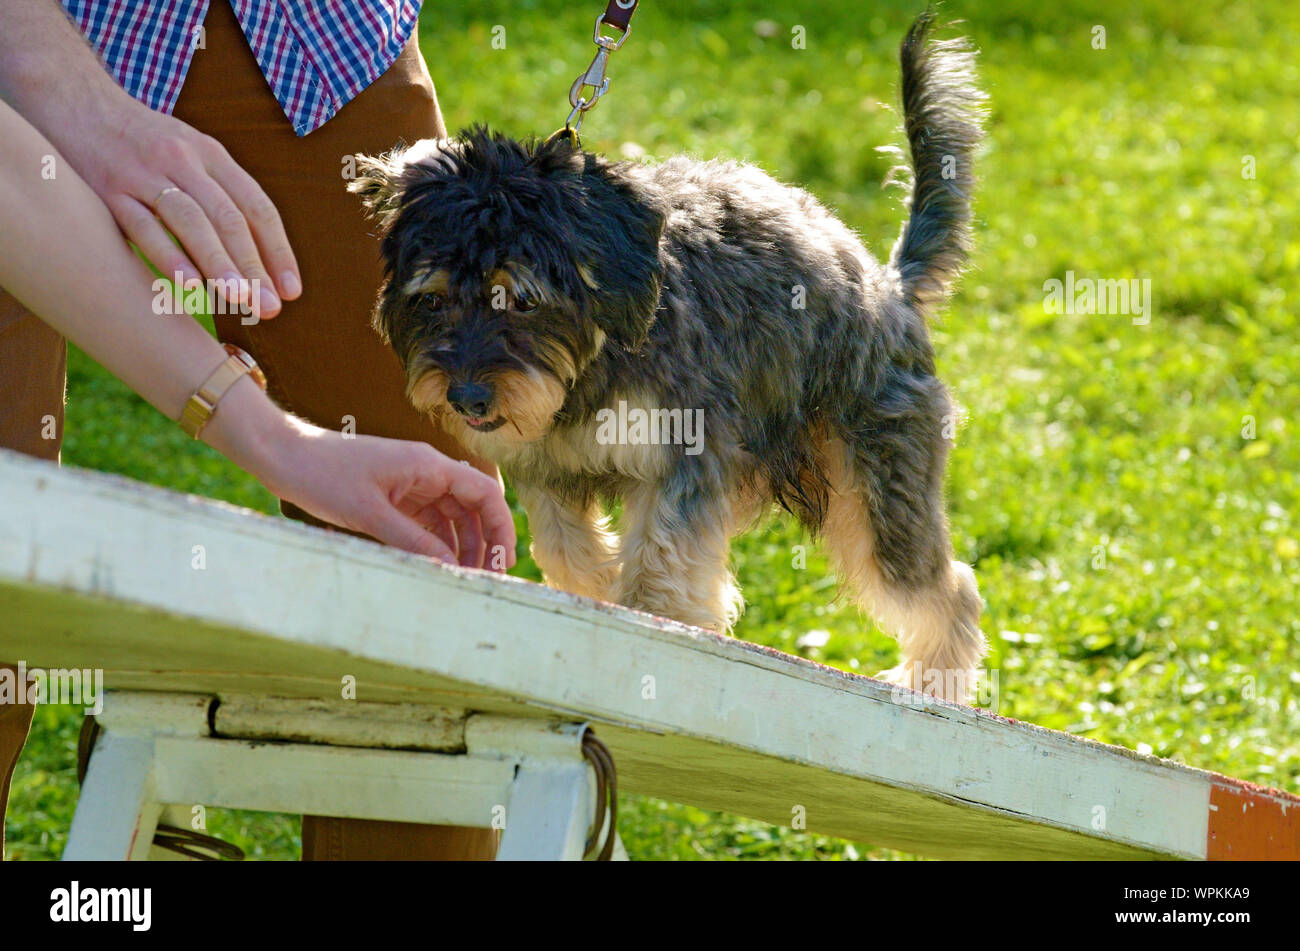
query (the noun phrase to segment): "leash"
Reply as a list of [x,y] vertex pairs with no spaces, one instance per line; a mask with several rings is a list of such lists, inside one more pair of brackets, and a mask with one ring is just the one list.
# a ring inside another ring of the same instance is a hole
[[[156,827],[153,845],[201,861],[241,861],[246,857],[241,849],[218,838],[188,829],[159,823]],[[78,741],[77,758],[77,778],[79,785],[84,783],[91,755],[101,730],[94,716],[87,715],[84,719]]]
[[[580,148],[579,131],[585,116],[608,90],[611,78],[605,74],[611,54],[620,48],[630,34],[630,23],[640,0],[609,0],[606,10],[596,18],[592,41],[599,48],[587,69],[574,80],[569,92],[570,112],[563,126],[548,137],[547,142],[560,137],[565,137],[573,148]],[[602,33],[603,26],[618,31],[617,37]]]
[[[584,858],[597,861],[610,861],[614,850],[617,831],[617,777],[613,757],[608,749],[596,736],[593,730],[588,728],[582,738],[582,752],[594,770],[596,778],[596,814],[584,850]],[[607,834],[603,843],[599,841],[600,832],[605,828],[607,812],[609,818]]]

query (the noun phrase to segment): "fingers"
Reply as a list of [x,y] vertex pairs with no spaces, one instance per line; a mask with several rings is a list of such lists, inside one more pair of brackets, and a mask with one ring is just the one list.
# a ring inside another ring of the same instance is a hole
[[[238,299],[249,306],[256,315],[262,318],[271,318],[281,310],[281,302],[275,291],[276,285],[266,270],[244,213],[221,186],[201,170],[191,170],[177,177],[179,185],[186,195],[196,202],[212,226],[223,248],[238,274],[251,284],[239,289]],[[160,209],[175,206],[170,193],[158,202]]]
[[[319,517],[367,534],[387,544],[454,564],[503,571],[515,565],[516,538],[513,519],[499,481],[469,466],[453,461],[426,443],[362,436],[354,440],[308,439],[309,457],[290,467],[284,479],[291,485],[281,498],[298,499],[298,504]],[[365,485],[366,490],[358,495],[351,486]]]
[[466,510],[448,496],[437,503],[439,509],[444,518],[455,527],[461,566],[480,568],[484,567],[485,544],[482,531],[481,521],[477,512]]
[[137,200],[123,195],[116,197],[109,202],[110,210],[125,235],[154,266],[169,280],[173,280],[177,273],[182,274],[182,282],[185,286],[202,281],[202,273],[174,241],[149,208]]
[[504,555],[504,568],[513,567],[516,561],[515,549],[517,542],[513,519],[498,481],[470,466],[446,460],[447,494],[464,509],[476,514],[480,523],[478,528],[488,560]]
[[[450,496],[445,495],[419,507],[410,513],[413,519],[436,533],[459,554],[459,564],[464,567],[501,569],[504,565],[504,559],[498,559],[495,566],[485,563],[486,548],[481,521],[477,512],[465,509]],[[398,507],[404,510],[411,504],[405,500]]]
[[[463,566],[479,568],[488,567],[485,563],[486,545],[483,535],[481,521],[477,512],[461,510],[460,514],[452,519],[455,526],[459,547],[460,562]],[[461,507],[456,505],[457,510]]]
[[455,462],[426,444],[408,443],[402,450],[407,462],[408,481],[404,480],[391,498],[394,503],[410,512],[419,521],[427,521],[431,511],[455,525],[461,565],[506,571],[516,563],[516,537],[513,517],[505,500],[501,484],[495,479],[464,463]]
[[[247,275],[240,272],[213,224],[207,212],[197,200],[179,186],[164,188],[156,203],[155,212],[166,227],[179,241],[191,258],[208,278],[218,281],[226,291],[239,288],[241,282]],[[258,305],[248,301],[244,293],[237,293],[235,298],[251,304],[258,313]],[[278,312],[279,302],[275,300],[274,312]],[[269,312],[258,316],[272,316]]]
[[207,171],[239,212],[243,228],[239,239],[249,238],[257,247],[246,249],[261,275],[273,277],[273,282],[268,281],[267,287],[274,287],[282,298],[293,299],[301,294],[301,279],[300,272],[281,219],[272,202],[255,180],[231,158],[225,148],[213,140],[208,147]]
[[[204,134],[182,122],[134,103],[101,129],[103,135],[87,135],[82,175],[108,205],[126,235],[169,280],[180,270],[187,282],[204,278],[218,283],[223,295],[248,305],[258,317],[271,317],[281,309],[281,300],[298,298],[302,291],[301,275],[282,222],[270,198],[215,138]],[[178,249],[170,242],[163,228],[148,220],[156,215],[181,245]],[[256,290],[242,284],[257,281]]]
[[431,505],[425,515],[417,515],[414,520],[425,527],[443,541],[450,551],[455,552],[460,551],[456,530],[452,522],[445,518]]
[[381,496],[370,512],[369,524],[362,526],[363,530],[385,544],[455,565],[457,560],[454,549],[434,531],[427,530],[424,525],[402,513]]

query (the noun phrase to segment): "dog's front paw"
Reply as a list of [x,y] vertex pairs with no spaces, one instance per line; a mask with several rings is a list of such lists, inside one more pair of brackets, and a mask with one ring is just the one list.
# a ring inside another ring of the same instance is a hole
[[894,667],[875,674],[873,679],[880,680],[898,687],[904,687],[921,694],[923,699],[939,699],[960,704],[969,704],[976,691],[978,672],[972,669],[967,670],[927,667],[919,661],[906,661]]
[[543,570],[544,582],[550,587],[602,601],[617,603],[617,594],[621,571],[621,565],[613,564],[596,569],[580,575],[576,573],[566,573],[559,575]]
[[882,681],[892,685],[906,687],[920,691],[920,684],[913,672],[919,670],[919,664],[900,664],[895,667],[883,670],[872,675],[872,679]]

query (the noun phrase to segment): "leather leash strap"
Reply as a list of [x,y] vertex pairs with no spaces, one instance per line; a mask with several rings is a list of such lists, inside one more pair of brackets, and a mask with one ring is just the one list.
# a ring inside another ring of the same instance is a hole
[[[606,746],[597,738],[589,727],[582,737],[582,753],[592,766],[596,776],[596,813],[584,850],[584,857],[598,861],[611,861],[617,830],[617,776],[612,755]],[[607,811],[609,816],[609,831],[603,844],[599,843],[600,832],[604,828]]]
[[603,17],[604,23],[627,33],[632,18],[638,5],[639,0],[610,0]]

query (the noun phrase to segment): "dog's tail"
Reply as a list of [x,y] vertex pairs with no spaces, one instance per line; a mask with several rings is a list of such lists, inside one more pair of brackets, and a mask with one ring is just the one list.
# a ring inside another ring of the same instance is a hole
[[974,66],[975,54],[966,39],[936,40],[932,36],[937,20],[930,9],[915,20],[900,48],[903,111],[911,155],[912,182],[909,217],[892,252],[891,265],[899,274],[907,302],[927,316],[944,303],[950,286],[966,262],[970,248],[971,195],[974,182],[973,155],[982,137],[983,104],[985,97],[976,84]]

